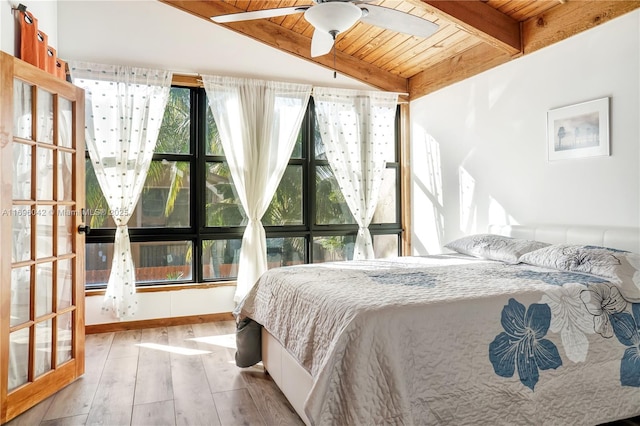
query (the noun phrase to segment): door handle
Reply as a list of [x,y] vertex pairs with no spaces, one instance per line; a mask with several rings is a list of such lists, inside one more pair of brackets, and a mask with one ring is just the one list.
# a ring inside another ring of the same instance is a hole
[[78,233],[82,234],[86,234],[88,235],[90,233],[91,229],[89,225],[79,225],[78,228]]

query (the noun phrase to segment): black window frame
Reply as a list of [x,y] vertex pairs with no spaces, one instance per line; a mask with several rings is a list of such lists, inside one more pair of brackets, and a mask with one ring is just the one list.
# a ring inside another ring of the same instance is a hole
[[[150,286],[185,285],[204,283],[222,283],[233,282],[237,278],[203,278],[202,246],[203,240],[217,240],[242,239],[245,226],[207,227],[205,211],[206,199],[206,179],[207,163],[224,161],[224,155],[206,155],[206,130],[207,98],[204,88],[176,85],[171,87],[190,90],[190,154],[162,154],[154,153],[153,161],[188,161],[190,165],[190,226],[177,228],[163,227],[151,227],[129,228],[130,243],[186,241],[190,241],[192,245],[192,270],[191,279],[187,280],[135,283],[138,288]],[[264,226],[267,239],[301,237],[305,238],[304,263],[313,263],[314,237],[331,236],[356,236],[358,231],[358,224],[315,224],[316,209],[314,194],[316,190],[316,167],[329,166],[328,159],[315,159],[315,115],[313,98],[311,97],[302,122],[302,149],[300,158],[291,157],[287,166],[302,166],[303,191],[302,200],[302,224],[296,225]],[[398,105],[395,120],[395,161],[387,161],[386,168],[395,170],[396,188],[396,223],[373,223],[368,227],[372,237],[379,235],[397,235],[398,255],[402,255],[402,243],[403,233],[402,220],[403,208],[402,204],[401,147],[400,121],[402,116]],[[115,236],[115,228],[92,229],[86,237],[86,244],[112,243]],[[98,289],[105,288],[107,284],[87,284],[86,289]],[[87,160],[90,155],[86,152]]]

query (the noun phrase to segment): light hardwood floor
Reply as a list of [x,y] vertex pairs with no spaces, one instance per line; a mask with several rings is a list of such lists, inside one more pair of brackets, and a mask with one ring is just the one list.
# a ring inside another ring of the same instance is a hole
[[218,322],[88,335],[86,339],[86,372],[83,377],[7,424],[12,426],[23,425],[106,425],[110,426],[131,425],[159,426],[164,425],[304,425],[301,420],[269,376],[258,366],[247,369],[239,369],[234,364],[235,326],[233,321]]

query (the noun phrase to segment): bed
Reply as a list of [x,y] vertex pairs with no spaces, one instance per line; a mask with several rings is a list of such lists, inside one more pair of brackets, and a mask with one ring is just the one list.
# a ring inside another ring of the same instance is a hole
[[261,361],[306,424],[581,424],[596,424],[640,415],[640,233],[637,228],[491,226],[488,233],[460,239],[448,255],[303,265],[274,269],[263,275],[235,312],[238,319],[238,365]]

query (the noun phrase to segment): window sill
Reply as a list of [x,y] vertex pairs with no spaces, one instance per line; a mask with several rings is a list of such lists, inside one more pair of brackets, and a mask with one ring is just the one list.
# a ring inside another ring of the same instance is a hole
[[[163,285],[137,287],[136,293],[142,293],[163,292],[196,289],[203,289],[220,287],[231,286],[236,286],[236,281],[226,281],[222,282],[198,283],[187,284]],[[96,296],[100,296],[106,294],[106,289],[92,289],[88,290],[85,290],[85,297]]]

